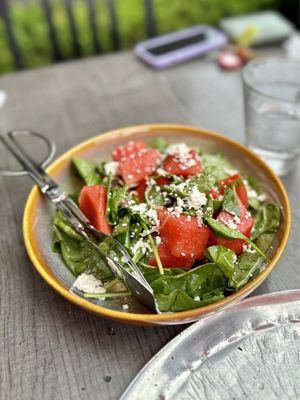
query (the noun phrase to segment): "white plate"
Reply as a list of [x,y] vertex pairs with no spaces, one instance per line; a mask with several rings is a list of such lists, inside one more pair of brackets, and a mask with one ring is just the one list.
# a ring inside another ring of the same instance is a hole
[[200,321],[192,325],[177,336],[156,355],[148,363],[132,382],[120,400],[154,399],[171,400],[238,400],[242,399],[265,400],[296,400],[300,398],[300,290],[291,290],[249,298],[232,307]]

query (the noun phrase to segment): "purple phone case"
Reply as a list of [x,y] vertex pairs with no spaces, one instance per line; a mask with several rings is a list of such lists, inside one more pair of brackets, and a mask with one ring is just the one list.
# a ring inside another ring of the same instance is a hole
[[[225,47],[228,42],[227,36],[221,31],[209,26],[199,25],[187,29],[150,39],[139,43],[135,46],[134,51],[136,55],[148,64],[157,69],[167,68],[168,67],[194,58],[213,50]],[[207,38],[205,41],[194,44],[188,45],[179,49],[167,52],[161,55],[154,55],[149,52],[148,49],[167,44],[171,42],[187,38],[201,33],[205,34]]]

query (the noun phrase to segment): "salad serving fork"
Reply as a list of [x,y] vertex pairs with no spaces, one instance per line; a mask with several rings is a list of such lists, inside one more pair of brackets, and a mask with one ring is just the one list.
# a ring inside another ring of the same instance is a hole
[[[151,287],[140,270],[134,262],[129,254],[126,250],[113,236],[105,234],[96,229],[82,212],[77,205],[45,171],[45,168],[52,159],[55,153],[55,144],[39,133],[26,130],[15,130],[4,134],[0,134],[0,140],[3,144],[22,166],[24,170],[16,171],[0,171],[0,176],[22,176],[27,175],[31,177],[41,191],[50,201],[63,215],[67,222],[87,241],[96,248],[103,262],[107,264],[115,275],[121,279],[132,293],[133,296],[148,308],[157,313],[160,313]],[[40,163],[35,162],[29,155],[27,155],[17,139],[19,136],[32,137],[36,137],[44,141],[48,148],[48,156]],[[113,252],[114,256],[104,253],[98,245],[105,240]],[[92,240],[97,238],[97,244]]]

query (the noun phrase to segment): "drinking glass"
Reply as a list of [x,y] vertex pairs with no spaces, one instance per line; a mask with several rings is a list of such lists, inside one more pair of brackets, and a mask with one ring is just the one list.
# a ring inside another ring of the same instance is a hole
[[285,175],[292,171],[295,167],[300,153],[300,62],[295,60],[271,58],[251,61],[245,68],[242,73],[244,92],[245,124],[246,124],[246,144],[267,162],[279,176]]

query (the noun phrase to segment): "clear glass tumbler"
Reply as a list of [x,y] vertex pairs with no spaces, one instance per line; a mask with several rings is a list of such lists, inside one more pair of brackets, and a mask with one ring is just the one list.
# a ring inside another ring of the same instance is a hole
[[286,175],[294,169],[300,153],[300,62],[295,60],[281,59],[276,59],[270,58],[250,62],[244,69],[242,74],[244,90],[244,98],[246,133],[246,144],[267,162],[276,173],[280,176]]

